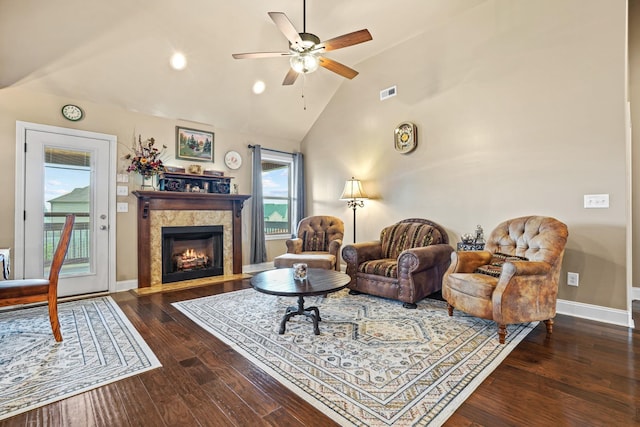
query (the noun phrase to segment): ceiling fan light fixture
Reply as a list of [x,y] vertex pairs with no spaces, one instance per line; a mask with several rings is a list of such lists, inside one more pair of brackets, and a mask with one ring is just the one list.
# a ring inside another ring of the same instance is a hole
[[303,74],[311,73],[317,70],[319,66],[319,60],[317,56],[312,53],[306,52],[300,53],[302,54],[292,56],[290,60],[290,64],[293,70],[294,70],[298,73]]

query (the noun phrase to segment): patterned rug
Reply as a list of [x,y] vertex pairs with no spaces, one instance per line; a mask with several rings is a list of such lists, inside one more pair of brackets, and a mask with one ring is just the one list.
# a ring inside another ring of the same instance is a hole
[[507,344],[499,345],[495,323],[465,315],[457,310],[449,318],[445,302],[428,299],[420,301],[416,310],[405,309],[400,302],[364,295],[349,295],[347,290],[324,296],[305,298],[305,307],[314,305],[320,308],[320,336],[314,335],[311,321],[306,316],[294,316],[287,324],[285,335],[278,335],[279,323],[287,306],[296,305],[298,299],[261,294],[251,289],[174,303],[176,307],[195,322],[228,344],[340,424],[347,426],[378,426],[441,425],[538,323],[508,326]]
[[100,297],[58,304],[63,342],[57,343],[52,335],[46,306],[37,307],[0,313],[0,419],[4,419],[18,414],[127,377],[161,366],[156,357],[111,297]]

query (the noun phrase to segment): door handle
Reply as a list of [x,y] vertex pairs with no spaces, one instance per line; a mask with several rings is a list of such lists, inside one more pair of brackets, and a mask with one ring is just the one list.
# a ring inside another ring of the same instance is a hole
[[100,230],[107,230],[108,228],[109,227],[105,225],[101,225],[100,228]]

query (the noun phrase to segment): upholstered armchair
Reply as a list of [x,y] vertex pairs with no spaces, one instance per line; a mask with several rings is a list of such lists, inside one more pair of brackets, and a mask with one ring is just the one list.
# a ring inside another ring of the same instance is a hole
[[345,246],[341,254],[347,265],[347,273],[352,278],[349,287],[354,293],[364,293],[402,301],[405,308],[416,308],[417,301],[441,289],[443,275],[450,262],[450,255],[453,249],[448,243],[448,235],[441,226],[429,220],[412,218],[403,220],[382,230],[379,240]]
[[505,221],[497,226],[490,234],[484,251],[470,251],[452,252],[451,257],[451,264],[444,277],[442,293],[444,298],[448,303],[449,315],[453,314],[454,308],[474,316],[495,321],[498,326],[499,343],[504,344],[506,335],[506,325],[534,321],[545,321],[548,335],[552,333],[553,319],[556,313],[556,303],[560,271],[568,234],[566,225],[554,218],[539,216],[526,216]]
[[291,267],[295,263],[306,263],[309,268],[319,268],[340,270],[340,251],[342,244],[344,232],[344,224],[341,219],[331,216],[311,216],[302,219],[298,224],[297,237],[286,241],[287,253],[274,258],[274,267],[279,268]]

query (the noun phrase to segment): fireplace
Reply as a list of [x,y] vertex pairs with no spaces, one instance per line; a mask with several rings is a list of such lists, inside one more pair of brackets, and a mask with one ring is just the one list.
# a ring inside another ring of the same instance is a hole
[[224,275],[223,258],[223,225],[202,225],[200,226],[188,226],[162,227],[162,283],[168,283],[214,276]]
[[237,194],[194,193],[162,191],[133,191],[138,200],[137,208],[138,260],[138,289],[163,286],[162,275],[162,228],[177,226],[202,226],[211,224],[222,225],[224,250],[223,257],[223,276],[216,277],[242,275],[242,210],[244,203],[250,196]]

